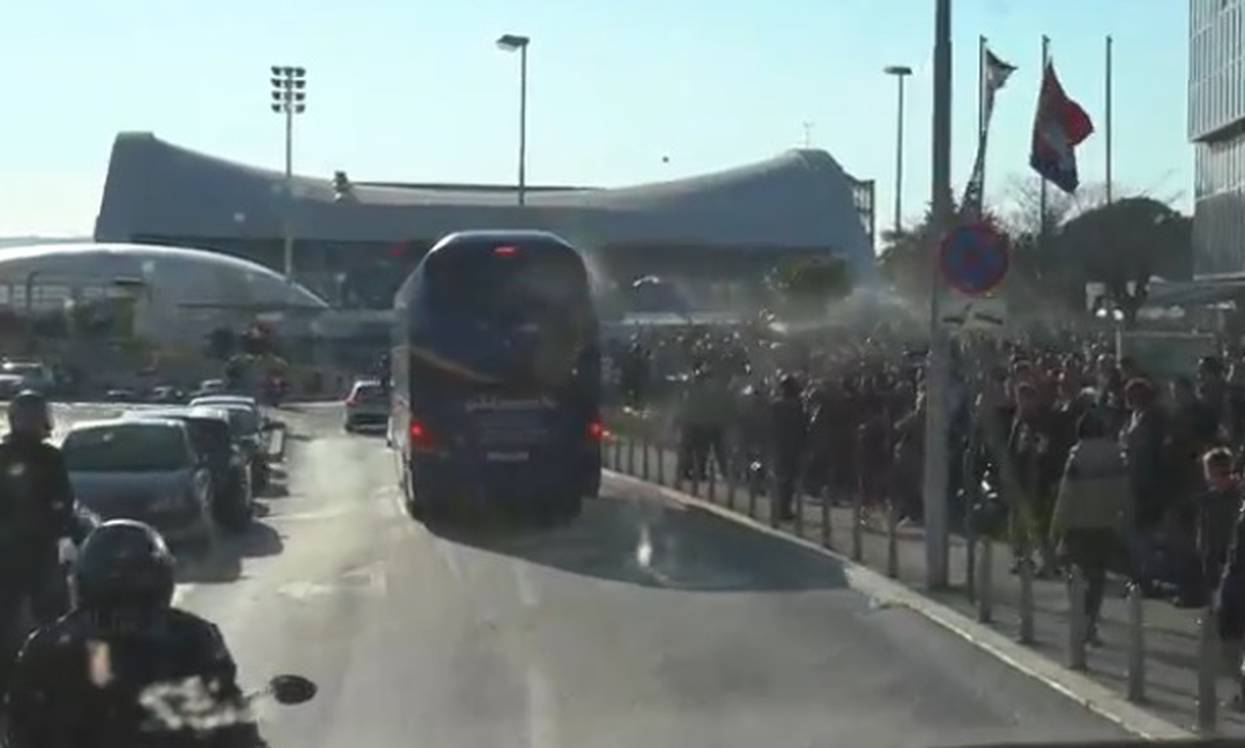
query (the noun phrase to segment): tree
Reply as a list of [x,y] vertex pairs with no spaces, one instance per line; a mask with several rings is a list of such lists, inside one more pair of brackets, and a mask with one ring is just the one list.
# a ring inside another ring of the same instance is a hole
[[853,285],[852,271],[844,258],[837,256],[792,259],[781,262],[771,270],[765,281],[780,308],[788,316],[816,316],[823,313],[829,303],[844,298],[851,292]]
[[1167,205],[1147,197],[1132,197],[1088,211],[1069,221],[1062,227],[1054,243],[1054,253],[1063,264],[1081,268],[1084,280],[1105,283],[1108,298],[1124,313],[1127,325],[1134,324],[1137,312],[1147,299],[1150,279],[1156,275],[1171,280],[1183,280],[1192,278],[1192,221]]

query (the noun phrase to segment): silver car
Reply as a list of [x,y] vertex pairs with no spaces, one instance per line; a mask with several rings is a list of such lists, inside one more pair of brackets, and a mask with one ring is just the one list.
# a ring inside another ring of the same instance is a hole
[[345,402],[345,431],[352,431],[362,426],[375,426],[384,427],[389,421],[389,399],[381,382],[377,380],[359,380],[354,383]]
[[77,500],[104,519],[129,518],[153,524],[170,542],[193,542],[198,545],[211,545],[214,534],[211,506],[210,468],[196,453],[187,427],[181,421],[170,419],[118,420],[77,423],[70,429],[61,446]]

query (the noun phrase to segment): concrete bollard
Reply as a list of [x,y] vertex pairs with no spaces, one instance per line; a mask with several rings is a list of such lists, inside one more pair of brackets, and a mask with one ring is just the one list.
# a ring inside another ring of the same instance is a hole
[[649,455],[651,446],[649,437],[646,431],[641,446],[642,451],[641,456],[641,476],[644,481],[650,481],[650,466]]
[[831,522],[831,488],[828,482],[822,489],[821,514],[821,544],[827,548],[831,546],[832,533]]
[[1087,612],[1085,607],[1086,581],[1079,567],[1073,566],[1068,575],[1067,587],[1069,598],[1068,644],[1068,655],[1069,667],[1074,670],[1085,670],[1087,666],[1086,657],[1086,639],[1088,632]]
[[795,511],[794,529],[797,537],[803,537],[804,522],[805,495],[798,484],[799,482],[797,479],[797,486],[794,495],[793,500]]
[[727,484],[726,489],[726,507],[732,510],[735,508],[735,504],[738,481],[738,468],[739,462],[737,454],[728,459],[728,474],[725,476]]
[[636,466],[635,462],[636,452],[635,447],[636,445],[634,437],[629,437],[627,441],[627,456],[626,471],[629,476],[636,476]]
[[706,462],[707,468],[707,498],[710,503],[716,503],[717,487],[717,471],[716,460],[710,460]]
[[1033,562],[1026,557],[1020,563],[1018,568],[1020,585],[1019,615],[1020,621],[1019,641],[1024,644],[1030,644],[1034,642],[1033,579]]
[[1209,606],[1202,611],[1199,623],[1200,634],[1199,638],[1197,688],[1197,730],[1201,732],[1210,732],[1215,729],[1217,721],[1217,706],[1216,683],[1221,663],[1216,617],[1213,608]]
[[751,462],[749,462],[745,470],[747,483],[748,499],[747,513],[750,518],[755,518],[756,514],[757,494],[757,490],[756,483],[752,476]]
[[769,517],[771,529],[779,527],[779,508],[778,485],[778,480],[776,476],[769,477],[769,488],[767,496],[769,507]]
[[891,578],[897,578],[899,574],[898,565],[898,539],[897,535],[898,515],[898,508],[895,502],[888,500],[887,513],[887,539],[886,562],[886,575]]
[[1128,699],[1135,703],[1145,702],[1145,650],[1144,627],[1144,597],[1140,586],[1134,583],[1129,586],[1127,597],[1129,634],[1127,659],[1128,665]]
[[852,525],[851,534],[852,538],[851,559],[858,562],[863,559],[863,554],[862,497],[858,492],[853,498],[851,519]]
[[992,606],[993,586],[992,582],[993,568],[993,541],[987,536],[982,539],[981,551],[979,555],[979,572],[977,576],[977,620],[982,623],[990,623],[992,619]]
[[699,498],[700,494],[700,476],[699,471],[693,460],[690,483],[690,492],[692,496]]
[[622,436],[615,431],[613,446],[614,446],[613,453],[612,468],[617,472],[622,472],[623,465],[622,462]]

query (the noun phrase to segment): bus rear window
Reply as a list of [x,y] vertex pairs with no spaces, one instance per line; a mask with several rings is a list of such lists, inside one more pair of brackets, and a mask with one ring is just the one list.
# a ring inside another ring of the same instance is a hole
[[544,312],[553,311],[560,315],[591,313],[587,277],[579,256],[563,251],[505,244],[500,246],[456,247],[427,266],[430,302],[434,310],[462,314],[491,321],[531,322]]

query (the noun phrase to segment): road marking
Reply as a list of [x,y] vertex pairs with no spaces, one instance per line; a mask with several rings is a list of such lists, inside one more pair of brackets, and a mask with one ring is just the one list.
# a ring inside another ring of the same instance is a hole
[[524,562],[514,562],[513,567],[516,580],[516,587],[520,601],[525,607],[534,608],[539,607],[540,602],[534,581],[531,577],[531,570]]
[[194,583],[178,583],[175,587],[171,603],[172,607],[183,607],[183,602],[188,595],[198,586]]
[[552,684],[546,674],[533,664],[529,664],[526,674],[528,701],[528,748],[553,748],[559,745],[557,737],[556,700]]

